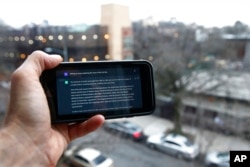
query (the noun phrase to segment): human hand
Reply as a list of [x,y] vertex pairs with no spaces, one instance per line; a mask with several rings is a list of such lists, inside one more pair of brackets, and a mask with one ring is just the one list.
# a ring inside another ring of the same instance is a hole
[[[12,75],[11,84],[10,101],[8,111],[0,132],[1,139],[0,140],[0,163],[5,162],[6,166],[55,166],[61,155],[69,142],[78,137],[83,136],[95,130],[102,125],[104,121],[104,117],[100,115],[97,115],[84,122],[70,125],[66,124],[51,125],[50,118],[50,113],[45,94],[43,89],[40,83],[39,78],[43,70],[55,67],[63,60],[59,55],[49,55],[41,51],[34,51],[27,59]],[[2,159],[7,156],[7,159]]]

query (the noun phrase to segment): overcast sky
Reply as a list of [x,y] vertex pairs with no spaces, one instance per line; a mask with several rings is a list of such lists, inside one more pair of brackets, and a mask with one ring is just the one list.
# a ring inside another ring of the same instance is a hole
[[99,23],[100,19],[100,10],[102,4],[113,3],[129,6],[131,20],[140,20],[152,16],[155,21],[163,20],[167,21],[174,17],[178,20],[187,24],[194,23],[208,27],[216,26],[219,27],[227,25],[233,25],[238,20],[250,25],[250,0],[0,0],[0,17],[4,22],[13,26],[20,26],[32,22],[40,24],[44,20],[48,20],[50,24],[66,25],[82,23],[92,24]]

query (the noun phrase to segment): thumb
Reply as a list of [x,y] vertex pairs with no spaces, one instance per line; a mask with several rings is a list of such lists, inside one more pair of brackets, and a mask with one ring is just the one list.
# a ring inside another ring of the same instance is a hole
[[[22,92],[25,90],[28,92],[33,90],[26,90],[26,89],[32,89],[31,83],[32,85],[33,83],[36,87],[40,85],[37,83],[40,83],[39,78],[42,72],[46,69],[48,69],[56,67],[62,60],[61,56],[57,55],[50,55],[44,52],[40,51],[34,51],[23,63],[12,75],[11,82],[11,92],[17,94],[19,93],[17,92]],[[27,87],[27,83],[31,84],[29,85],[31,86]],[[19,88],[22,87],[22,89]]]
[[58,55],[50,55],[42,51],[34,51],[26,60],[21,66],[20,68],[21,68],[23,73],[30,71],[36,72],[36,75],[39,76],[41,75],[42,71],[44,71],[46,69],[50,69],[55,67],[62,61],[62,57]]

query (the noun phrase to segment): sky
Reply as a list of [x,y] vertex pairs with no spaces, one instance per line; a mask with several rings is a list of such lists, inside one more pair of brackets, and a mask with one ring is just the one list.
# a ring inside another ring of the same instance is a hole
[[135,21],[151,17],[156,21],[168,21],[172,18],[176,18],[176,20],[188,24],[194,23],[208,27],[220,27],[234,24],[238,20],[246,24],[250,25],[250,0],[87,0],[13,0],[0,0],[0,17],[5,23],[15,27],[19,27],[31,22],[39,24],[44,20],[48,20],[49,24],[58,25],[67,25],[84,23],[89,24],[95,24],[100,22],[100,15],[101,5],[105,4],[114,3],[124,5],[129,7],[131,21]]

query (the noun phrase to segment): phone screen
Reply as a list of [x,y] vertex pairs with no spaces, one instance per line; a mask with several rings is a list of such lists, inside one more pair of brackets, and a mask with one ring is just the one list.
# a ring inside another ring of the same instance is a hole
[[44,88],[51,114],[52,123],[69,122],[85,120],[96,114],[100,114],[104,115],[106,119],[136,116],[149,114],[153,112],[155,108],[155,96],[154,91],[153,70],[151,64],[146,61],[114,61],[109,62],[97,62],[75,63],[62,63],[58,66],[56,68],[44,71],[41,77],[41,81],[43,88]]
[[119,67],[114,68],[97,68],[74,70],[60,70],[56,71],[57,99],[58,115],[66,115],[93,112],[118,110],[131,109],[141,108],[143,104],[142,99],[142,92],[140,70],[138,67],[125,68]]

